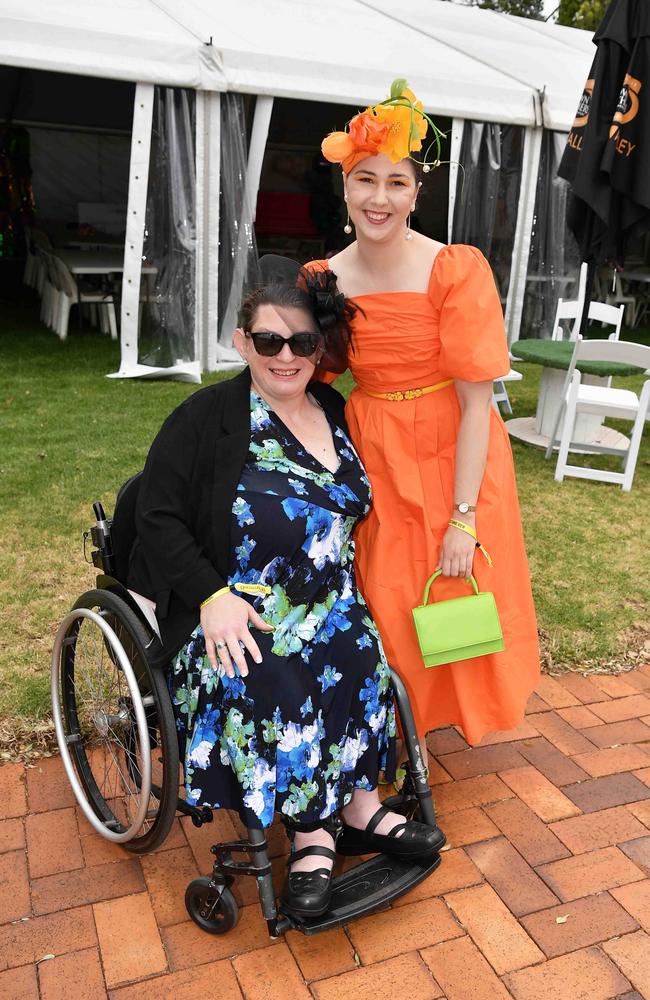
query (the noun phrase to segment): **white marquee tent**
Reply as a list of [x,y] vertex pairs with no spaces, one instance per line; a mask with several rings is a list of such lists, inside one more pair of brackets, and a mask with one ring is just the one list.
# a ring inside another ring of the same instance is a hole
[[154,86],[185,87],[197,91],[197,259],[196,370],[215,367],[228,356],[216,342],[218,221],[220,93],[227,91],[258,95],[250,144],[244,211],[252,218],[274,96],[364,106],[379,99],[394,76],[406,76],[430,114],[454,118],[450,160],[458,153],[463,120],[521,125],[526,129],[519,210],[506,314],[509,337],[516,337],[521,317],[542,130],[568,131],[594,51],[590,33],[436,0],[404,0],[398,5],[385,0],[239,0],[232,4],[208,0],[45,0],[0,0],[0,64],[136,82],[122,321],[122,375],[143,374],[137,363],[137,298],[137,292],[142,251],[144,211]]

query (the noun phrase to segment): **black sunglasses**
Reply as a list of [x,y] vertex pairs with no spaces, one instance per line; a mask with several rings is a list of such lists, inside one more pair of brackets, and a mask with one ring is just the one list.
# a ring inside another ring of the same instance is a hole
[[260,356],[271,357],[278,355],[285,345],[289,345],[294,357],[311,357],[323,343],[322,334],[318,333],[305,332],[295,333],[287,339],[276,333],[265,331],[247,331],[246,335],[251,337],[256,351]]

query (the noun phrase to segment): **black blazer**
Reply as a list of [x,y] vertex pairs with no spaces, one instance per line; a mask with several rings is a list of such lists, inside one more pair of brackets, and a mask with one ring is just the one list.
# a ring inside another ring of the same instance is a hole
[[[165,420],[150,449],[141,479],[135,515],[136,537],[129,564],[128,587],[156,601],[163,646],[153,659],[155,664],[164,665],[182,647],[199,621],[199,604],[226,584],[231,562],[230,528],[232,503],[250,445],[250,373],[247,369],[232,379],[205,388],[191,395]],[[343,397],[329,385],[314,381],[308,388],[337,426],[345,427]]]

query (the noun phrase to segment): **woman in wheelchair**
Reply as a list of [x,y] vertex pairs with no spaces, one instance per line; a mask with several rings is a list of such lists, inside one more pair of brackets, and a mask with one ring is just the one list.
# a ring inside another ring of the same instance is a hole
[[186,799],[193,804],[237,810],[247,827],[266,828],[280,813],[292,845],[282,897],[285,910],[308,917],[328,910],[336,833],[343,825],[350,853],[386,852],[412,858],[433,857],[445,841],[439,830],[381,807],[377,787],[380,770],[391,780],[395,770],[395,718],[390,674],[379,635],[355,582],[353,529],[370,508],[370,485],[345,428],[342,397],[330,386],[312,380],[317,366],[345,363],[352,307],[337,293],[332,273],[302,274],[300,284],[275,284],[259,288],[243,302],[233,343],[248,367],[239,375],[193,394],[166,419],[151,448],[141,481],[136,512],[137,538],[131,554],[129,586],[156,601],[164,658],[171,663],[170,683],[183,765]]

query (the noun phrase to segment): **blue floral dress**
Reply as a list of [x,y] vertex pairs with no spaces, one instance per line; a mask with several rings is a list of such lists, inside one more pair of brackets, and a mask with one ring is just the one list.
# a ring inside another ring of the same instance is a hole
[[370,485],[347,434],[333,424],[331,428],[340,465],[332,474],[299,443],[262,398],[251,391],[251,444],[232,508],[232,561],[228,584],[249,588],[241,593],[274,629],[273,633],[253,632],[264,661],[258,665],[249,660],[249,676],[229,679],[221,669],[213,671],[206,656],[202,629],[199,625],[175,659],[170,679],[184,770],[187,801],[237,810],[248,827],[267,827],[279,812],[299,823],[313,823],[346,805],[355,788],[374,789],[380,770],[394,777],[395,721],[390,674],[378,633],[355,583],[353,528],[370,508]]

